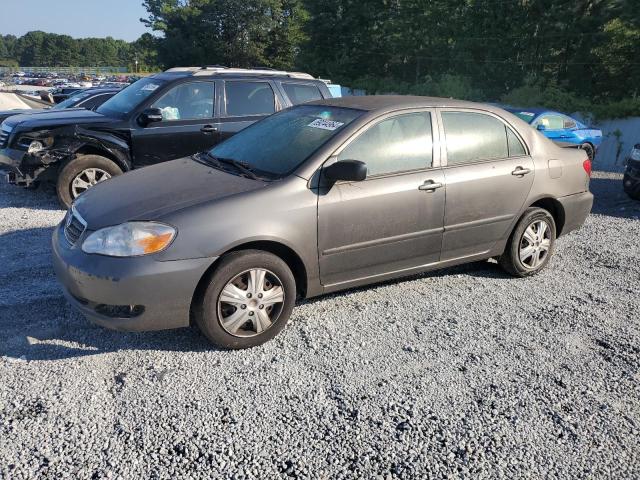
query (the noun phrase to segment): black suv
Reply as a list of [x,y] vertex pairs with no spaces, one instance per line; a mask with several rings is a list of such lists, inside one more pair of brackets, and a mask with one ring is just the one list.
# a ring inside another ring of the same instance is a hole
[[138,80],[94,110],[67,110],[46,112],[35,116],[21,115],[10,117],[0,126],[0,169],[7,171],[9,183],[28,186],[38,181],[55,181],[59,200],[67,208],[76,197],[98,182],[132,169],[193,154],[207,149],[260,119],[290,106],[331,96],[327,84],[307,74],[263,69],[235,69],[215,66],[178,68]]

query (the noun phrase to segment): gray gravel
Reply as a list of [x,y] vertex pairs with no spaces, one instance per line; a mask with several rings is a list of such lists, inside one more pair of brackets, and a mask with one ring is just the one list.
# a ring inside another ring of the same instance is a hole
[[249,351],[227,352],[213,350],[195,329],[139,334],[116,333],[92,326],[65,304],[51,269],[49,240],[53,226],[64,216],[50,196],[1,185],[0,196],[0,478],[317,478],[606,478],[640,477],[640,204],[628,200],[621,190],[620,175],[596,173],[591,187],[596,195],[595,209],[583,229],[560,240],[554,260],[544,274],[525,280],[506,277],[493,262],[478,263],[300,303],[287,329],[271,343]]

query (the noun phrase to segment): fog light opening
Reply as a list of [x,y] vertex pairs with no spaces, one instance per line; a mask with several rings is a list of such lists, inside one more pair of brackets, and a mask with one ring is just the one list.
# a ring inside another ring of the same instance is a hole
[[96,313],[105,316],[112,318],[134,318],[140,315],[145,311],[145,307],[141,305],[112,305],[100,304],[95,307]]

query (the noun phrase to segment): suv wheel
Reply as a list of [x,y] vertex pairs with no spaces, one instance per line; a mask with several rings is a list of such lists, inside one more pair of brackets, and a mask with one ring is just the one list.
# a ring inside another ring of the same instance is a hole
[[539,208],[528,208],[514,230],[508,242],[504,253],[499,259],[500,266],[508,273],[517,277],[524,277],[536,274],[542,270],[548,263],[553,253],[556,236],[556,226],[552,215],[546,210]]
[[58,176],[56,189],[59,201],[67,209],[77,197],[96,184],[123,173],[119,166],[112,161],[104,157],[97,155],[79,155],[63,167]]
[[202,300],[195,310],[195,319],[199,328],[210,341],[217,346],[226,349],[242,349],[260,345],[273,338],[285,327],[294,305],[296,296],[296,286],[294,277],[288,265],[281,259],[273,254],[256,250],[247,250],[229,254],[221,259],[220,264],[210,276]]

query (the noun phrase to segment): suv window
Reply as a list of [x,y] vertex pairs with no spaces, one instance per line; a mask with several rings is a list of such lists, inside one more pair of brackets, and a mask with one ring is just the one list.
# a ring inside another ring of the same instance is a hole
[[163,121],[207,119],[213,117],[214,107],[214,84],[211,82],[192,82],[178,85],[171,89],[150,107],[162,109]]
[[569,129],[576,128],[577,124],[572,118],[568,117],[564,117],[563,122],[563,128],[565,129]]
[[432,166],[433,153],[431,115],[427,112],[420,112],[395,116],[375,124],[358,137],[343,150],[339,156],[339,160],[359,160],[366,163],[368,170],[368,175],[377,175],[428,168]]
[[154,92],[167,82],[158,78],[148,77],[139,80],[119,92],[100,106],[96,111],[102,114],[109,116],[123,117],[128,113],[134,109]]
[[282,83],[282,86],[291,103],[295,105],[312,101],[322,99],[322,95],[318,86],[310,84],[288,83]]
[[[448,165],[454,165],[468,163],[486,159],[505,158],[509,156],[507,136],[507,127],[499,120],[489,115],[479,113],[461,112],[443,112],[442,116],[446,140]],[[514,152],[517,150],[514,144]],[[520,145],[523,151],[524,147]]]
[[238,116],[267,115],[275,112],[275,95],[269,83],[257,81],[225,81],[226,111],[227,116]]

